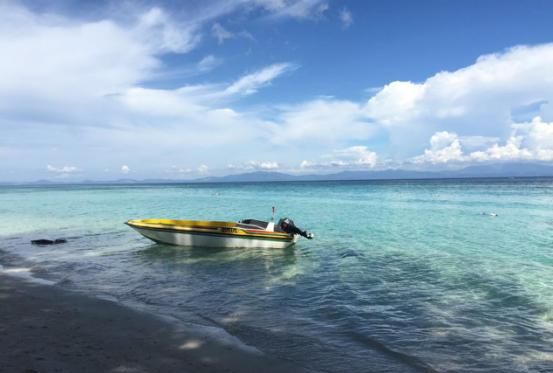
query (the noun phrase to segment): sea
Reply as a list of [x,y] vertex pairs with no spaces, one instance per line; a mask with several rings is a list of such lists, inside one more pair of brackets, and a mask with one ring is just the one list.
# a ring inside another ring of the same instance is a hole
[[[140,185],[37,185],[0,187],[0,262],[3,271],[169,317],[175,322],[223,332],[243,344],[315,372],[553,372],[553,179],[481,179],[247,183]],[[298,226],[316,234],[313,240],[302,239],[289,249],[242,249],[186,248],[152,243],[124,224],[128,219],[159,218],[235,221],[246,218],[271,219],[271,207],[276,206],[276,216],[292,218]],[[29,241],[41,238],[65,238],[67,243],[49,246],[34,246]]]

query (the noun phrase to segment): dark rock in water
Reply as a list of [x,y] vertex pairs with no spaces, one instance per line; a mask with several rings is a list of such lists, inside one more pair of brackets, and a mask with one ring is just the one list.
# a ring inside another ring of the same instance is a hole
[[31,243],[37,245],[48,245],[65,243],[68,242],[64,239],[57,239],[53,240],[47,239],[38,239],[36,240],[32,240]]
[[45,239],[38,239],[36,240],[32,240],[31,243],[37,245],[47,245],[54,244],[54,242],[53,240]]

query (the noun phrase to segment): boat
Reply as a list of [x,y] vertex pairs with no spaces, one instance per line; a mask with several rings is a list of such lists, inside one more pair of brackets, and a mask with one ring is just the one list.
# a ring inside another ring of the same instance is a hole
[[276,223],[253,219],[245,219],[237,222],[159,219],[138,219],[130,220],[125,223],[146,237],[158,243],[182,246],[229,248],[286,248],[295,244],[301,236],[312,240],[313,235],[296,227],[293,221],[288,218],[283,218]]

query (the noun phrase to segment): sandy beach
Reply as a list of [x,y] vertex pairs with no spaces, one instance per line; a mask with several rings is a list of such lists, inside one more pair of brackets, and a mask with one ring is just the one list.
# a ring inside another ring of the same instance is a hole
[[106,300],[91,298],[52,286],[33,283],[6,275],[0,275],[0,372],[175,372],[299,372],[303,370],[259,353],[250,352],[216,339],[178,328],[154,316],[140,312]]

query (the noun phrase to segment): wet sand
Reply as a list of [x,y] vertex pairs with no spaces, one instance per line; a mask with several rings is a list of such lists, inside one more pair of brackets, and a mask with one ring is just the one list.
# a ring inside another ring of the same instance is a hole
[[0,364],[0,372],[38,372],[42,373],[59,372],[153,372],[304,372],[306,371],[285,361],[275,359],[260,353],[251,352],[213,337],[199,334],[195,331],[186,331],[152,315],[140,312],[110,301],[88,297],[52,286],[33,283],[17,278],[0,274]]

